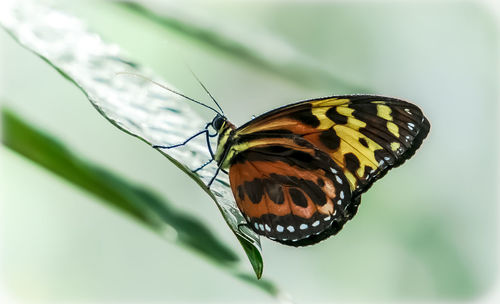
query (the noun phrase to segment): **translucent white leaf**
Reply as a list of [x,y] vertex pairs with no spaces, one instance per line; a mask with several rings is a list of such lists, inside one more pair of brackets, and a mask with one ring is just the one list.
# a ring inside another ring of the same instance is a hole
[[[0,22],[16,40],[42,58],[83,91],[96,109],[107,119],[122,130],[152,145],[162,145],[167,146],[177,144],[204,128],[206,122],[192,110],[187,102],[144,79],[128,75],[120,75],[116,73],[127,72],[143,75],[170,87],[167,82],[160,79],[151,71],[138,65],[126,57],[117,45],[103,41],[99,35],[88,30],[80,20],[63,12],[33,1],[3,1],[0,5]],[[244,248],[258,277],[262,274],[262,260],[259,236],[243,225],[247,223],[235,204],[226,174],[219,174],[209,191],[205,185],[215,173],[216,164],[212,163],[196,173],[190,172],[211,158],[204,136],[191,140],[188,145],[179,148],[159,151],[196,181],[210,196],[216,203],[224,218]]]

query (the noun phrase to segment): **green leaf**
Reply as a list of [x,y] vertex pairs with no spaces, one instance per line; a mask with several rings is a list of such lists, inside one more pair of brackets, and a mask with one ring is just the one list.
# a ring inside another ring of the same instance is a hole
[[[169,93],[145,79],[128,75],[117,75],[122,72],[144,75],[161,83],[166,84],[147,69],[125,57],[118,46],[103,41],[99,35],[90,31],[77,18],[39,3],[30,1],[5,2],[0,9],[0,21],[5,29],[22,45],[39,56],[82,90],[100,114],[117,127],[151,145],[159,145],[168,146],[180,143],[203,128],[206,122],[176,95]],[[192,140],[189,145],[176,149],[159,151],[203,188],[216,203],[226,222],[238,239],[248,256],[258,279],[262,276],[263,264],[259,236],[249,229],[239,230],[246,222],[236,205],[226,175],[220,173],[210,189],[205,185],[213,176],[217,168],[214,163],[195,173],[190,172],[211,158],[204,138],[199,137]],[[53,20],[61,21],[56,24]]]
[[104,200],[109,204],[131,216],[153,230],[166,236],[173,235],[176,241],[198,251],[215,262],[223,264],[230,264],[238,261],[237,255],[214,236],[206,226],[197,220],[174,209],[168,201],[163,200],[150,191],[126,181],[108,171],[78,157],[56,140],[49,136],[38,131],[21,120],[8,110],[2,110],[2,140],[4,145],[76,185]]
[[50,136],[41,132],[24,122],[10,111],[2,109],[2,141],[4,145],[77,186],[89,192],[100,199],[105,203],[129,215],[165,238],[200,254],[228,271],[236,277],[244,281],[256,286],[274,296],[279,296],[278,288],[271,282],[266,280],[258,280],[254,277],[238,270],[238,256],[212,233],[211,229],[195,218],[175,209],[169,202],[149,190],[125,180],[110,172],[77,156],[59,142]]

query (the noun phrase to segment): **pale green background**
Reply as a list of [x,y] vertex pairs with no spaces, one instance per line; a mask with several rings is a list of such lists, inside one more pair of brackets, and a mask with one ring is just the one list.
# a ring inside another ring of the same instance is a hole
[[[249,29],[265,29],[323,65],[342,78],[372,89],[375,93],[406,98],[420,105],[432,124],[430,135],[413,159],[378,182],[363,198],[358,214],[339,235],[312,247],[294,249],[263,239],[265,277],[275,282],[299,303],[353,301],[471,300],[490,292],[497,277],[497,176],[498,134],[496,130],[498,107],[498,21],[486,5],[470,3],[331,3],[319,4],[272,2],[220,2],[205,4],[185,4],[185,10],[204,10],[218,22]],[[0,280],[10,295],[19,301],[145,302],[150,301],[195,302],[274,302],[266,294],[235,279],[197,255],[166,242],[121,214],[102,205],[94,198],[2,147],[1,152],[1,271]],[[0,30],[0,98],[23,117],[55,135],[75,151],[90,159],[162,194],[182,209],[204,219],[216,233],[245,258],[214,204],[195,183],[147,145],[119,131],[97,113],[80,91],[40,59],[19,46],[4,32]],[[119,7],[101,2],[78,1],[63,4],[109,40],[117,43],[136,60],[149,66],[187,95],[208,101],[182,61],[188,62],[221,103],[228,117],[239,126],[252,116],[290,102],[339,93],[327,86],[307,87],[262,70],[185,35],[158,25]],[[209,120],[211,114],[199,109]]]

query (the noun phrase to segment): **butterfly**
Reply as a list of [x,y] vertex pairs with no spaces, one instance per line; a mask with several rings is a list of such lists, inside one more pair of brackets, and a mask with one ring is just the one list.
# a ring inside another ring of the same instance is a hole
[[[200,134],[205,134],[212,159],[196,170],[201,169],[214,160],[217,164],[217,172],[209,183],[209,188],[221,169],[229,175],[230,185],[237,205],[251,229],[258,234],[285,245],[298,246],[312,245],[337,233],[356,213],[363,193],[369,189],[374,182],[384,176],[390,169],[401,165],[415,153],[430,130],[430,123],[416,105],[396,98],[372,95],[356,95],[334,96],[297,102],[269,111],[238,127],[229,121],[218,104],[202,83],[199,82],[217,105],[220,111],[177,92],[173,92],[213,110],[218,114],[203,130],[187,139],[184,143],[172,146],[154,146],[160,148],[172,148],[181,146]],[[215,154],[211,148],[209,137],[218,136]],[[209,128],[216,130],[210,135]]]

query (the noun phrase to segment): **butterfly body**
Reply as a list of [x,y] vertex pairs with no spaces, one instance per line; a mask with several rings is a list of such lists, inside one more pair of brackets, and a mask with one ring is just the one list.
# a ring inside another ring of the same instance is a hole
[[252,229],[257,233],[284,244],[295,246],[303,246],[316,243],[338,232],[348,220],[355,215],[362,194],[391,168],[399,165],[412,156],[428,133],[430,125],[419,108],[412,104],[398,99],[368,95],[351,95],[347,96],[335,96],[299,102],[270,111],[237,128],[220,114],[210,123],[219,133],[214,159],[221,169],[229,169],[230,184],[237,204]]

